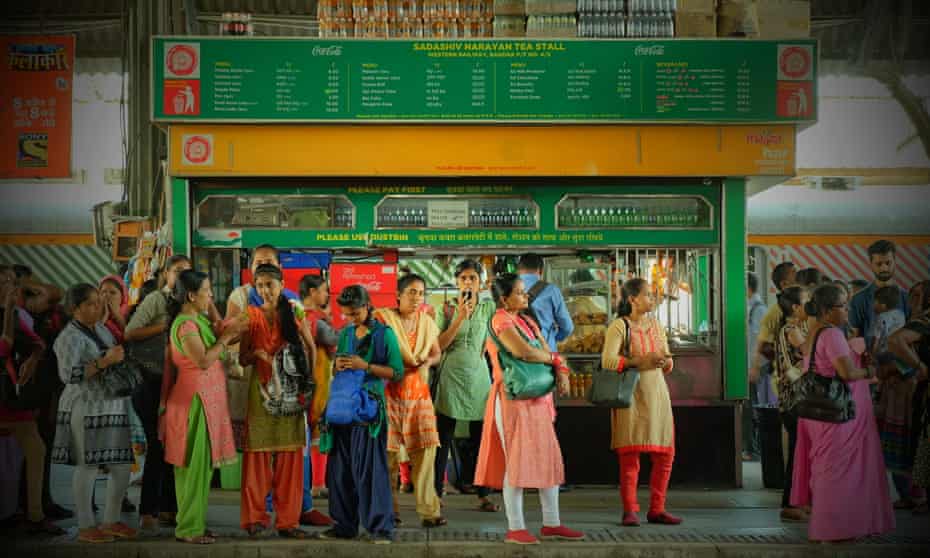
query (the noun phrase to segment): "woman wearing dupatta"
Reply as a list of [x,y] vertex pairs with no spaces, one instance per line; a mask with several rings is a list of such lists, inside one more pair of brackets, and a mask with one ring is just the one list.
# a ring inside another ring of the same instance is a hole
[[416,500],[416,510],[424,527],[435,527],[447,524],[446,519],[441,516],[440,502],[435,490],[435,456],[439,441],[435,413],[428,386],[427,375],[429,367],[438,364],[441,354],[438,343],[439,330],[432,318],[419,310],[425,298],[426,281],[418,275],[408,273],[398,281],[398,309],[380,309],[375,311],[375,318],[393,330],[397,336],[404,364],[404,377],[400,382],[389,384],[386,389],[389,427],[387,447],[389,468],[393,494],[395,517],[399,514],[397,479],[399,471],[399,452],[402,446],[408,454],[412,468],[411,472]]
[[216,539],[206,531],[206,514],[213,469],[236,461],[237,457],[227,402],[226,379],[221,360],[229,343],[239,335],[245,324],[242,320],[222,329],[222,323],[215,324],[223,332],[218,339],[204,313],[209,310],[213,296],[209,279],[205,273],[188,270],[181,273],[177,280],[170,312],[171,320],[170,340],[171,360],[178,373],[171,378],[173,371],[169,365],[163,400],[164,416],[161,438],[165,446],[165,461],[175,466],[174,478],[178,505],[175,534],[178,541],[196,544],[212,544]]
[[116,275],[108,275],[99,280],[98,287],[101,299],[104,304],[105,314],[104,326],[109,330],[118,344],[122,344],[124,340],[124,333],[127,323],[127,319],[129,312],[129,292],[123,279]]
[[269,491],[273,491],[273,508],[276,512],[275,527],[280,537],[305,538],[307,533],[299,528],[303,489],[303,450],[306,446],[306,421],[304,413],[275,416],[265,410],[263,390],[272,379],[273,363],[276,353],[287,345],[303,347],[307,363],[315,362],[316,350],[313,338],[302,312],[296,317],[295,309],[283,292],[283,273],[275,265],[263,264],[256,267],[254,281],[255,289],[263,301],[261,306],[248,306],[247,311],[249,326],[240,343],[240,363],[244,366],[255,365],[254,374],[250,377],[242,476],[243,480],[240,519],[242,527],[254,538],[270,525],[270,518],[264,502]]

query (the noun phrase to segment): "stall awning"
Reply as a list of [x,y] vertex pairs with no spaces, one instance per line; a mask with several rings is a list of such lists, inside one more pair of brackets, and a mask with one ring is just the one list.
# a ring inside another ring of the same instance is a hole
[[96,283],[100,278],[116,271],[109,254],[105,250],[93,245],[60,245],[35,244],[31,245],[0,245],[0,264],[20,264],[29,266],[39,280],[59,286],[63,289],[80,282]]

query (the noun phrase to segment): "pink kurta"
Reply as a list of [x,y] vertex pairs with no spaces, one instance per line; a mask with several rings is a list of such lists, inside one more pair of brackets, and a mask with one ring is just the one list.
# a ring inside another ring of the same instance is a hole
[[[164,433],[162,437],[165,447],[165,462],[181,467],[186,466],[187,441],[190,407],[195,395],[199,396],[203,405],[210,441],[212,465],[216,467],[236,462],[237,457],[227,400],[226,379],[221,362],[217,360],[206,370],[200,368],[177,348],[174,343],[170,343],[172,361],[177,370],[176,380],[168,396],[164,421]],[[188,320],[178,328],[179,340],[191,335],[201,335],[193,320]]]
[[[485,345],[491,357],[493,369],[493,381],[487,403],[475,480],[476,485],[500,489],[503,485],[504,474],[507,474],[509,485],[520,488],[547,488],[563,484],[565,476],[563,458],[554,427],[555,411],[552,394],[536,399],[520,400],[508,400],[503,383],[503,375],[499,361],[497,345],[489,338]],[[520,327],[529,338],[541,338],[538,327],[533,323],[526,321],[519,321],[503,310],[498,310],[491,320],[491,326],[497,334],[511,327]],[[495,402],[499,398],[505,439],[502,445],[495,419]]]
[[[800,418],[794,464],[791,504],[795,506],[813,505],[808,529],[810,540],[826,541],[852,539],[894,530],[895,520],[886,478],[884,461],[873,411],[868,382],[864,380],[848,381],[856,406],[854,419],[841,425]],[[841,329],[831,328],[822,332],[817,342],[815,361],[815,372],[829,378],[837,374],[832,361],[843,356],[853,356]],[[806,357],[802,369],[807,370],[810,362]]]

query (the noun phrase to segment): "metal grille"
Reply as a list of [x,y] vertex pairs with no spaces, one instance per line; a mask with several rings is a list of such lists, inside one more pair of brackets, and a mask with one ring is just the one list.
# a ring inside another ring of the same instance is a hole
[[712,248],[629,248],[617,249],[615,255],[615,277],[624,281],[635,277],[646,279],[656,300],[656,316],[666,329],[668,337],[709,346],[715,344],[720,324],[719,251]]

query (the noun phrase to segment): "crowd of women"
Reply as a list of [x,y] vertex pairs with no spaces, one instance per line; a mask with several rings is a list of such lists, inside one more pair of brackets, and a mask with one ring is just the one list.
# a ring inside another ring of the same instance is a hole
[[[131,440],[133,423],[142,426],[146,444],[139,530],[173,524],[178,541],[208,545],[217,539],[205,522],[213,469],[242,459],[240,526],[253,538],[275,530],[280,537],[306,539],[301,523],[327,527],[316,535],[327,539],[356,539],[362,527],[371,543],[389,543],[402,521],[398,506],[398,478],[406,465],[421,525],[431,528],[446,525],[442,501],[449,447],[457,430],[464,430],[475,451],[461,451],[463,484],[476,491],[480,511],[497,512],[489,490],[501,489],[507,524],[506,543],[537,544],[539,539],[582,540],[586,535],[561,523],[558,492],[565,479],[552,391],[567,395],[570,371],[532,316],[528,291],[521,276],[503,272],[486,284],[480,263],[463,259],[454,270],[460,295],[436,317],[425,303],[427,281],[412,273],[399,278],[396,307],[374,309],[369,293],[357,284],[341,290],[330,310],[328,286],[321,276],[304,276],[298,294],[285,289],[276,249],[265,245],[253,250],[251,281],[233,291],[223,316],[215,306],[209,277],[180,254],[171,258],[151,291],[130,311],[126,286],[116,275],[68,289],[55,329],[31,320],[23,283],[3,268],[3,357],[17,385],[27,384],[40,354],[53,359],[63,388],[56,401],[54,439],[48,451],[53,462],[74,465],[73,492],[81,541],[99,543],[137,536],[137,530],[119,519],[134,457]],[[840,540],[889,531],[894,525],[881,450],[903,440],[898,429],[880,437],[869,388],[875,367],[862,362],[846,341],[846,291],[832,284],[809,290],[781,278],[773,376],[785,402],[798,374],[839,375],[850,387],[857,411],[853,420],[837,425],[782,414],[790,445],[785,505],[788,518],[809,519],[811,540]],[[635,277],[619,285],[618,319],[608,326],[602,357],[603,369],[640,374],[631,406],[611,410],[611,448],[617,453],[624,526],[640,525],[636,490],[642,453],[652,460],[648,522],[675,526],[683,521],[666,510],[665,501],[675,450],[675,428],[665,375],[674,368],[664,329],[653,314],[655,301],[646,281]],[[897,359],[882,361],[883,378],[892,378],[889,362],[911,367],[915,389],[894,388],[896,380],[884,381],[885,400],[913,399],[918,380],[927,384],[930,284],[911,289],[911,321],[887,340]],[[504,371],[526,364],[545,367],[553,387],[531,397],[516,397]],[[907,423],[907,448],[921,444],[914,481],[924,487],[930,479],[930,448],[925,415],[921,424]],[[28,521],[36,530],[56,531],[42,513],[42,467],[28,467]],[[527,529],[523,512],[523,490],[536,488],[543,511],[539,536]],[[15,428],[28,460],[44,460],[46,449],[34,428]],[[110,474],[102,523],[96,523],[92,488],[101,466]],[[314,509],[311,468],[325,475],[329,516]],[[37,420],[35,412],[5,413],[0,427]],[[335,332],[328,313],[341,312],[348,324]],[[901,414],[890,402],[880,419]],[[55,294],[48,290],[45,311],[56,306]]]
[[[930,281],[921,282],[904,291],[892,285],[894,246],[885,240],[870,246],[869,258],[877,279],[852,296],[845,285],[821,277],[819,273],[797,274],[789,261],[774,268],[772,279],[778,291],[778,305],[770,309],[762,321],[758,349],[771,359],[771,374],[760,379],[773,393],[779,426],[774,430],[779,463],[782,426],[787,438],[787,457],[783,483],[782,520],[808,522],[809,539],[824,542],[849,541],[894,530],[896,509],[913,509],[916,514],[927,513],[925,491],[930,485],[930,419],[927,395],[927,367],[930,355]],[[851,419],[834,423],[799,416],[798,403],[805,395],[800,390],[805,373],[840,379],[848,388],[854,412]],[[892,502],[888,476],[898,493],[898,501]],[[772,429],[762,428],[763,437]]]

